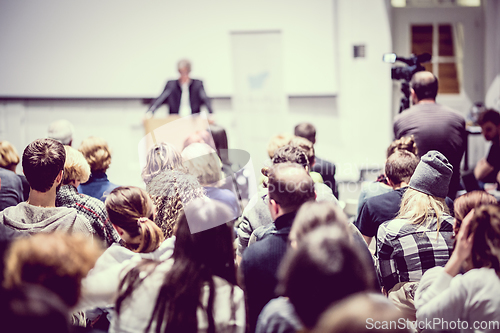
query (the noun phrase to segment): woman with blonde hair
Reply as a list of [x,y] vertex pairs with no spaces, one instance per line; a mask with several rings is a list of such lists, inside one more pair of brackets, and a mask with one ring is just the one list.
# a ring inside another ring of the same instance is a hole
[[182,158],[180,154],[177,150],[173,145],[169,143],[161,142],[162,143],[155,144],[149,151],[146,158],[146,164],[142,172],[142,177],[145,183],[147,183],[152,180],[155,176],[164,171],[179,170],[184,170],[182,163]]
[[[459,332],[469,332],[473,329],[477,332],[498,332],[500,328],[499,320],[500,316],[500,271],[500,208],[496,205],[485,205],[471,211],[465,218],[456,239],[456,246],[450,259],[434,280],[431,285],[424,289],[419,287],[416,295],[417,321],[435,322],[439,318],[439,323],[448,325],[462,322],[461,326],[457,327]],[[452,327],[438,326],[435,330],[448,330]],[[464,275],[457,274],[462,270],[466,271]]]
[[19,156],[15,148],[7,141],[0,141],[0,178],[1,182],[0,193],[0,211],[10,206],[14,206],[23,201],[28,199],[30,187],[25,177],[16,174],[16,168],[20,160]]
[[436,266],[444,266],[448,260],[453,246],[453,217],[449,215],[449,210],[445,202],[449,184],[452,174],[452,167],[444,155],[436,151],[430,151],[423,156],[409,182],[409,187],[403,196],[398,216],[393,220],[384,223],[379,227],[377,235],[377,246],[378,268],[382,283],[386,291],[396,290],[407,282],[418,282],[427,270]]
[[96,137],[89,137],[83,141],[78,150],[82,153],[90,166],[91,170],[91,175],[87,182],[82,182],[79,188],[80,192],[98,199],[104,202],[105,200],[105,196],[118,186],[110,182],[107,177],[106,172],[110,165],[111,161],[111,151],[107,143],[104,139]]
[[87,162],[82,153],[75,149],[69,146],[64,146],[66,153],[62,185],[57,192],[56,199],[56,207],[63,207],[74,208],[80,216],[84,217],[90,224],[94,233],[107,247],[114,243],[119,242],[120,238],[114,228],[107,222],[108,216],[104,204],[99,200],[95,198],[78,192],[78,186],[89,179],[90,173],[90,167]]

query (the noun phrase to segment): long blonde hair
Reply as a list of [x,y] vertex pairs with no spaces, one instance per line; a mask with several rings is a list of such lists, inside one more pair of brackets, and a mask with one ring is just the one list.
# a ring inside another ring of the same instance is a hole
[[449,209],[445,203],[445,199],[432,196],[410,188],[408,188],[404,194],[402,199],[400,208],[397,219],[403,219],[408,220],[410,224],[414,224],[419,226],[423,225],[428,228],[435,216],[437,220],[437,231],[439,231],[442,214],[449,214]]

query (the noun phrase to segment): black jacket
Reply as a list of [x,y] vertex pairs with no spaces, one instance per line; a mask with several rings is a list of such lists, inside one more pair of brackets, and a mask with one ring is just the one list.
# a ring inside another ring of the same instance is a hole
[[[153,112],[163,104],[167,104],[169,107],[170,114],[178,114],[180,106],[182,90],[178,80],[169,80],[167,83],[162,93],[154,102],[151,106],[148,111]],[[206,94],[201,80],[191,79],[189,87],[191,110],[192,108],[192,114],[200,113],[200,108],[202,104],[206,105],[210,113],[212,112],[210,101]]]

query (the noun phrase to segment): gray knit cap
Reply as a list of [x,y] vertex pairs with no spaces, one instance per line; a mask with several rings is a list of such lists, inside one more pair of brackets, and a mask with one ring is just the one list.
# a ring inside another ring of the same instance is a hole
[[428,152],[422,157],[411,178],[409,183],[409,187],[416,190],[435,197],[444,198],[447,196],[449,184],[453,173],[453,166],[448,161],[446,157],[438,151],[433,150]]

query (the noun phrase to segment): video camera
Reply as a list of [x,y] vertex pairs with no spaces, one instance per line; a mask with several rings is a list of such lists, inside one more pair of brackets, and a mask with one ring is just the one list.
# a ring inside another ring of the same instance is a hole
[[404,95],[401,99],[399,113],[408,108],[410,103],[409,102],[410,90],[409,83],[411,79],[414,74],[420,71],[424,71],[425,67],[420,64],[431,61],[431,56],[428,52],[417,56],[412,54],[410,57],[406,58],[397,56],[395,53],[387,53],[383,55],[383,62],[394,63],[399,60],[408,66],[396,66],[391,68],[391,79],[396,80],[404,80],[401,84],[401,90]]

